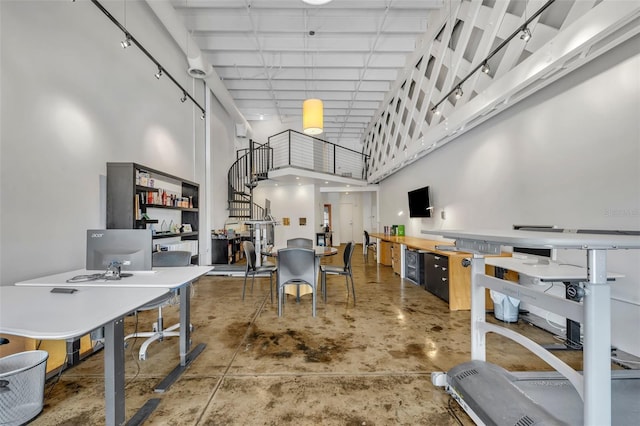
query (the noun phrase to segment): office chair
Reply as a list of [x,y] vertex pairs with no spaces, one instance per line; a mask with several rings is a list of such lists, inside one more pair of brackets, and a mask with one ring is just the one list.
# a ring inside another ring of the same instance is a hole
[[372,242],[370,241],[370,237],[368,231],[364,230],[364,238],[363,253],[367,260],[368,260],[368,252],[369,248],[372,248],[375,252],[376,248],[376,242]]
[[328,265],[321,265],[320,267],[322,276],[321,279],[321,283],[323,291],[324,302],[326,303],[327,294],[326,283],[326,275],[341,275],[345,276],[347,291],[347,300],[349,295],[349,277],[351,280],[351,285],[354,303],[355,306],[356,300],[355,289],[352,272],[351,261],[353,252],[355,249],[355,244],[352,242],[348,242],[343,253],[344,266]]
[[[136,315],[140,312],[154,309],[158,309],[158,317],[153,326],[153,330],[149,332],[135,332],[124,337],[125,341],[130,338],[147,337],[139,349],[139,360],[145,360],[148,346],[155,341],[161,341],[168,337],[179,337],[180,333],[179,331],[180,323],[175,324],[167,328],[164,328],[162,310],[164,306],[178,304],[178,291],[172,291],[144,305],[136,310]],[[168,267],[189,266],[191,263],[191,252],[187,251],[159,251],[152,254],[152,263],[154,267]],[[184,289],[181,291],[189,291],[189,289]],[[188,327],[193,327],[190,323]]]
[[255,276],[260,274],[269,273],[270,283],[271,302],[273,303],[273,279],[272,281],[273,274],[277,272],[277,267],[274,265],[264,265],[257,267],[256,264],[256,252],[253,243],[249,241],[243,241],[243,245],[246,261],[246,266],[242,296],[243,301],[245,298],[247,276],[252,275],[251,290],[253,292]]
[[298,285],[308,284],[312,290],[312,313],[314,318],[316,314],[317,274],[315,251],[312,249],[291,247],[293,248],[279,249],[277,258],[278,262],[277,284],[278,300],[278,316],[282,316],[282,310],[285,286],[293,284]]
[[287,247],[289,248],[293,247],[302,248],[309,248],[309,249],[313,248],[313,241],[312,239],[302,238],[295,238],[287,240]]

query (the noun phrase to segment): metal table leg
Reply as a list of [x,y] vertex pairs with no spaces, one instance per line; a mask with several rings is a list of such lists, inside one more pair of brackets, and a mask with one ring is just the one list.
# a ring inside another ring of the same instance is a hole
[[124,363],[124,319],[121,318],[105,325],[104,371],[105,383],[105,401],[106,425],[111,426],[122,425],[125,421],[125,386]]

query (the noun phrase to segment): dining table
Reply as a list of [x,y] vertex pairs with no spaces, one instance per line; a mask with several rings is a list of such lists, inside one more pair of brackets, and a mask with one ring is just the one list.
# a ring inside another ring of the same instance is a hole
[[[338,251],[337,247],[325,246],[314,246],[313,249],[315,252],[315,264],[317,272],[317,278],[319,281],[320,277],[319,270],[321,258],[336,255]],[[286,294],[294,295],[298,298],[303,295],[312,293],[312,290],[310,286],[288,285],[284,289]],[[267,246],[262,252],[263,255],[275,258],[277,259],[278,252],[279,250],[288,247],[276,247],[278,246],[271,247]]]

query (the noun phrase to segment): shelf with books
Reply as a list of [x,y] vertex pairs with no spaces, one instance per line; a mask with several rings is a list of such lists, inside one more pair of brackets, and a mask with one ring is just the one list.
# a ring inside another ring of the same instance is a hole
[[[197,242],[199,226],[199,184],[135,163],[107,163],[107,228],[124,229],[138,229],[151,228],[154,233],[153,239],[177,238],[179,240],[188,240]],[[158,229],[157,223],[169,224]],[[197,250],[192,260],[197,263]],[[190,232],[176,232],[174,231],[188,229]]]

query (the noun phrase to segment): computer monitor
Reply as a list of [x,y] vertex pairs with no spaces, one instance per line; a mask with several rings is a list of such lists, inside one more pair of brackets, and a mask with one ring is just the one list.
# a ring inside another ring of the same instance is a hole
[[97,229],[87,231],[86,270],[106,270],[111,263],[115,261],[121,263],[121,270],[126,271],[148,271],[152,269],[152,235],[150,229]]

